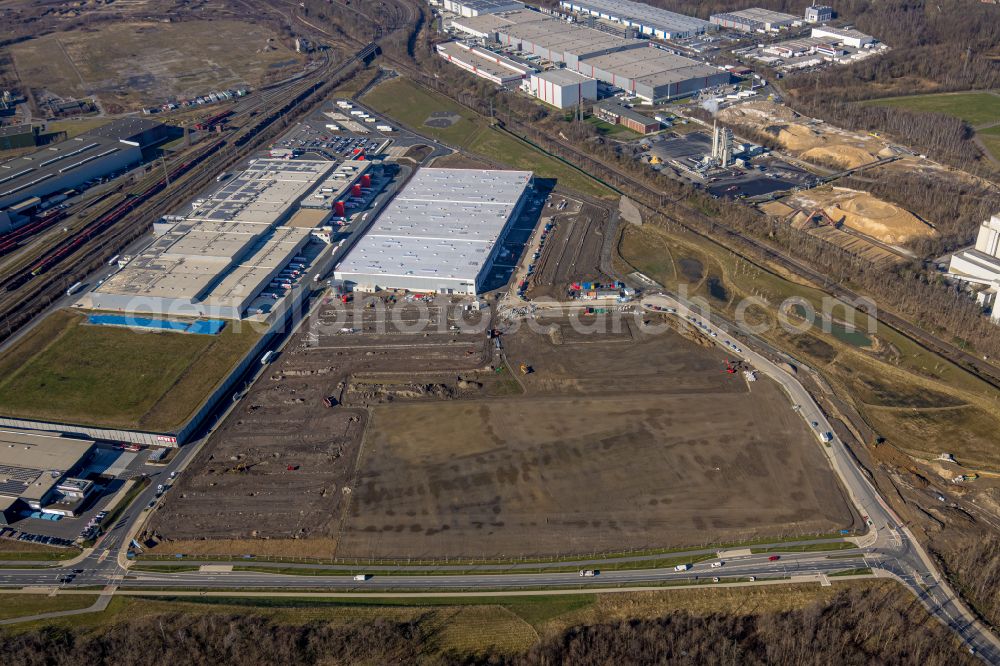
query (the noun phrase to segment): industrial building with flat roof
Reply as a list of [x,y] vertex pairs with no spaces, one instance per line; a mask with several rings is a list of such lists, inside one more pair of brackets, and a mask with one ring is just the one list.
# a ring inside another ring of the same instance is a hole
[[710,22],[630,0],[561,0],[560,5],[563,9],[578,13],[582,13],[610,20],[628,26],[634,27],[642,33],[664,40],[689,38],[718,29]]
[[142,148],[164,137],[168,128],[157,121],[130,118],[115,121],[76,137],[47,146],[35,152],[0,163],[0,234],[29,221],[26,215],[46,197],[59,192],[77,187],[87,182],[127,168],[140,162],[142,158]]
[[522,171],[421,168],[384,210],[366,234],[335,269],[334,278],[353,284],[359,290],[393,289],[419,292],[474,295],[479,293],[493,263],[502,239],[522,209],[532,182],[532,172]]
[[524,9],[525,4],[511,0],[443,0],[443,8],[447,11],[465,17],[472,17],[520,9]]
[[[362,173],[356,167],[336,178],[335,161],[260,159],[252,161],[246,170],[228,180],[209,196],[194,201],[178,215],[166,216],[153,227],[158,238],[117,273],[89,294],[91,308],[131,313],[191,316],[210,316],[235,319],[247,316],[255,300],[309,240],[312,230],[299,223],[294,226],[285,225],[315,190],[331,208],[321,218],[332,216],[335,204],[327,194],[335,192],[343,195]],[[313,215],[315,221],[321,223],[325,220]],[[314,202],[312,208],[326,208]]]
[[503,15],[495,15],[455,20],[452,24],[455,28],[556,63],[565,63],[566,68],[623,89],[651,102],[689,95],[707,87],[728,83],[729,73],[651,46],[648,40],[622,38],[605,32],[566,22],[535,11],[524,10]]
[[814,27],[811,31],[811,36],[815,38],[829,38],[834,40],[838,43],[857,48],[863,48],[874,44],[877,40],[871,36],[852,28],[818,27]]
[[614,100],[605,100],[594,105],[594,112],[601,119],[614,124],[619,124],[642,134],[647,134],[658,130],[662,127],[660,122],[635,111]]
[[582,60],[578,68],[580,72],[632,93],[647,101],[652,102],[686,96],[706,88],[729,83],[731,77],[727,71],[652,47],[612,53]]
[[715,14],[710,17],[710,22],[723,28],[733,29],[745,32],[776,32],[791,25],[800,20],[797,16],[760,8],[750,8],[737,11]]
[[34,431],[0,430],[0,523],[9,524],[19,519],[24,512],[37,511],[73,516],[93,487],[92,482],[70,477],[71,473],[77,472],[93,453],[96,444],[91,440],[75,439],[48,432]]
[[597,81],[573,71],[565,69],[554,69],[532,75],[527,83],[528,92],[537,98],[557,108],[562,109],[576,106],[585,101],[592,101],[598,98]]
[[528,74],[534,70],[526,66],[482,48],[469,45],[456,41],[437,44],[436,49],[439,55],[446,60],[475,75],[499,85],[519,84]]

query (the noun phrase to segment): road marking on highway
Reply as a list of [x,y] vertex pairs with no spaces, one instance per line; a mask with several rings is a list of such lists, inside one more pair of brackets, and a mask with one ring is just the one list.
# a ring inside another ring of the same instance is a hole
[[110,548],[104,550],[98,558],[98,563],[102,563],[106,560],[110,553]]

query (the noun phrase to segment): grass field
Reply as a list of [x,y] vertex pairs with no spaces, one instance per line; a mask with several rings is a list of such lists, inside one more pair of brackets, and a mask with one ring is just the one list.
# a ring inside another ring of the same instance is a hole
[[[539,152],[531,146],[489,127],[486,120],[442,96],[422,88],[405,78],[396,78],[377,86],[364,97],[364,102],[378,111],[398,120],[415,131],[515,168],[533,170],[538,177],[555,179],[563,186],[595,196],[610,197],[610,191],[574,169]],[[443,112],[451,114],[456,121],[446,127],[434,127],[424,124],[432,115]]]
[[119,328],[86,325],[84,315],[62,309],[49,316],[5,354],[0,362],[0,413],[8,416],[105,426],[163,431],[178,427],[193,413],[211,390],[258,339],[258,334],[245,325],[239,333],[228,326],[218,336],[188,335],[167,332],[139,333]]
[[90,607],[96,600],[98,595],[71,595],[53,596],[38,594],[0,594],[0,620],[55,611],[72,610]]
[[865,104],[897,107],[915,111],[940,113],[960,118],[974,127],[988,123],[1000,121],[1000,95],[987,92],[970,92],[966,93],[949,93],[889,98],[873,100]]
[[996,160],[1000,161],[1000,126],[997,126],[979,131],[977,135],[987,149],[993,156]]
[[100,30],[78,30],[50,34],[12,46],[11,50],[20,79],[28,85],[66,97],[97,96],[105,105],[115,104],[129,110],[145,103],[165,101],[169,97],[187,98],[238,86],[257,86],[270,76],[289,68],[296,68],[303,62],[302,58],[280,42],[268,28],[240,21],[216,20],[171,23],[133,22],[103,25]]
[[[732,254],[689,234],[670,233],[649,225],[642,228],[626,228],[619,251],[630,265],[620,267],[626,273],[634,267],[674,291],[684,287],[689,295],[703,298],[708,305],[732,318],[742,297],[753,296],[765,300],[767,307],[751,306],[745,313],[746,322],[771,327],[762,337],[794,354],[820,371],[840,394],[850,398],[876,431],[901,448],[921,456],[936,457],[944,440],[962,464],[989,469],[1000,469],[1000,453],[995,444],[995,433],[1000,424],[995,408],[998,393],[976,377],[919,346],[888,326],[877,323],[875,337],[879,348],[856,347],[815,326],[803,334],[788,334],[777,325],[776,309],[786,298],[795,297],[810,303],[816,312],[822,312],[823,292],[734,258]],[[868,316],[859,313],[855,324],[862,330],[868,331]],[[714,296],[709,279],[717,279]],[[961,431],[964,437],[948,436]],[[724,293],[720,299],[718,284]]]

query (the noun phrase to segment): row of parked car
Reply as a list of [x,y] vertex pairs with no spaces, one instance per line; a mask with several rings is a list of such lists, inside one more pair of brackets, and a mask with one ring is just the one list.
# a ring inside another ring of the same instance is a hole
[[0,528],[0,538],[4,538],[43,545],[48,545],[58,547],[67,547],[72,545],[72,541],[58,537],[35,534],[21,531],[8,527]]

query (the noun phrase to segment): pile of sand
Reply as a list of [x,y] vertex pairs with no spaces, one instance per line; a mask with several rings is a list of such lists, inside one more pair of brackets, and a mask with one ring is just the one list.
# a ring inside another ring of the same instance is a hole
[[777,135],[777,139],[788,149],[794,151],[804,151],[824,143],[824,138],[816,131],[804,125],[798,124],[789,124],[781,127]]
[[824,209],[825,213],[836,222],[842,222],[846,226],[888,244],[902,244],[918,238],[929,238],[937,234],[933,227],[906,210],[860,191],[856,196],[845,198]]
[[866,149],[855,146],[843,144],[820,146],[806,150],[800,154],[801,159],[834,165],[846,169],[858,167],[878,160],[878,158]]

